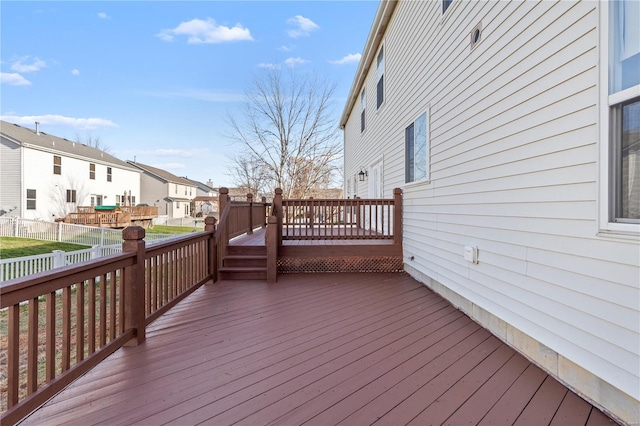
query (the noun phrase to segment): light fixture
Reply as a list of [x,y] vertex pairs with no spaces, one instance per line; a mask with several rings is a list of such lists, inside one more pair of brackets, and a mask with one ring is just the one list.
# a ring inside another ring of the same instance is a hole
[[367,171],[363,168],[362,167],[359,173],[358,174],[360,183],[361,182],[363,182],[368,175]]

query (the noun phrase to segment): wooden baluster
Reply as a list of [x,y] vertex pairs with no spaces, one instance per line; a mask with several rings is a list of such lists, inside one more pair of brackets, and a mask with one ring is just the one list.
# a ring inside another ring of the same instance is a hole
[[55,335],[56,317],[56,292],[47,293],[46,306],[46,319],[45,323],[46,331],[46,361],[45,374],[47,383],[51,382],[55,377],[56,368],[55,367],[56,341]]
[[19,356],[20,324],[20,307],[18,303],[8,308],[8,347],[7,372],[8,376],[7,403],[8,408],[11,408],[19,402],[19,367],[20,361]]
[[90,355],[95,352],[96,333],[96,279],[92,277],[89,281],[88,294],[88,343],[88,354]]
[[85,299],[84,295],[85,291],[85,281],[81,281],[76,286],[76,363],[78,363],[84,359],[84,350],[85,346],[84,335],[85,331],[84,326],[85,316],[84,309]]
[[64,287],[62,294],[62,373],[70,369],[71,347],[71,291],[70,287]]
[[37,297],[29,300],[28,315],[28,350],[27,357],[28,361],[27,372],[27,394],[30,395],[36,391],[38,386],[38,356],[39,312],[39,301]]

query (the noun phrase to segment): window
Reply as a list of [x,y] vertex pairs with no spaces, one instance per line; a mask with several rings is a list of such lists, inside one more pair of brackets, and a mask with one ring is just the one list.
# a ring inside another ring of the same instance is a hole
[[179,185],[175,184],[175,191],[174,191],[176,195],[178,192],[178,186]]
[[53,174],[60,175],[61,175],[61,157],[59,156],[54,156],[53,159]]
[[76,190],[66,190],[66,202],[69,203],[75,203],[76,201]]
[[384,66],[385,68],[384,60],[384,56],[383,47],[381,47],[380,51],[377,57],[377,109],[381,106],[384,100]]
[[134,206],[136,205],[136,200],[135,196],[131,196],[131,205]]
[[362,133],[365,129],[365,112],[366,104],[365,89],[363,89],[361,95],[360,103],[361,105],[361,131]]
[[442,0],[442,14],[444,14],[449,7],[452,2],[452,0]]
[[425,112],[410,125],[405,130],[405,183],[428,179],[428,125]]
[[26,206],[27,210],[35,210],[36,208],[36,190],[34,189],[27,189],[26,194]]
[[116,205],[120,206],[122,203],[122,196],[118,195],[116,195]]
[[91,180],[95,180],[95,164],[91,163],[89,165],[89,177]]
[[609,52],[608,83],[609,149],[608,198],[608,222],[621,223],[640,223],[640,95],[640,41],[640,3],[636,0],[609,1]]
[[107,182],[112,182],[112,169],[111,167],[107,167]]

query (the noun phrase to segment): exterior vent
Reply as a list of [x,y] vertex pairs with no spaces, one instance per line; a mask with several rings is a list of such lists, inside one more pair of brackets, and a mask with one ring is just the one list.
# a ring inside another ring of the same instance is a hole
[[482,24],[480,23],[471,31],[470,36],[470,47],[472,51],[478,44],[479,44],[482,39]]

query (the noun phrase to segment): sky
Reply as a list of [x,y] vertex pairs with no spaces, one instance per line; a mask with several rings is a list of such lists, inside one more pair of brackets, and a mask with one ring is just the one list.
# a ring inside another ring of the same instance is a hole
[[334,115],[337,128],[378,4],[378,0],[336,1],[46,1],[40,2],[3,0],[0,4],[0,115],[2,120],[32,128],[40,121],[40,131],[74,141],[99,140],[109,153],[123,160],[134,160],[203,182],[211,180],[215,186],[234,186],[227,169],[228,157],[237,149],[225,135],[229,133],[228,116],[240,117],[240,107],[253,79],[271,68],[314,73],[335,83]]

